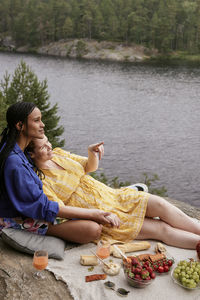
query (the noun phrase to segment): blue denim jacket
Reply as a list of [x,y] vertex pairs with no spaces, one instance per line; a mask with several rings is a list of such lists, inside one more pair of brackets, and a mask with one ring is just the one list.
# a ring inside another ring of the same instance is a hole
[[20,147],[16,143],[13,150],[8,157],[5,163],[4,172],[5,183],[7,194],[1,199],[0,204],[0,217],[16,217],[21,216],[30,217],[34,219],[44,220],[52,223],[55,219],[59,209],[58,203],[53,201],[48,200],[47,196],[43,192],[42,187],[42,183],[34,171],[32,165],[28,161],[26,157]]

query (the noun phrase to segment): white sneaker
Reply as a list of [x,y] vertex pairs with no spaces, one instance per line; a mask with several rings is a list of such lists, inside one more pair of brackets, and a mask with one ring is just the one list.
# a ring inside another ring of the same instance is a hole
[[136,190],[139,191],[147,192],[148,194],[148,188],[146,184],[141,183],[137,183],[129,186],[128,187]]

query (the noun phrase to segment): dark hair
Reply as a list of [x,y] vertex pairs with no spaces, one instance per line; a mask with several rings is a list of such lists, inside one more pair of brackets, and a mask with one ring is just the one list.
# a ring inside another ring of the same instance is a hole
[[1,134],[0,151],[0,186],[1,190],[5,190],[4,181],[4,168],[5,162],[10,153],[13,149],[18,137],[20,133],[20,131],[16,129],[16,125],[19,121],[23,124],[27,124],[27,119],[29,115],[34,109],[36,106],[34,103],[30,102],[17,102],[9,107],[6,114],[7,126],[3,131]]
[[[41,169],[40,170],[32,159],[31,161],[33,165],[33,168],[37,175],[40,179],[41,180],[43,180],[45,178],[45,174],[43,173]],[[33,139],[28,145],[25,150],[26,157],[27,155],[29,158],[29,153],[32,152],[34,152],[35,146]]]

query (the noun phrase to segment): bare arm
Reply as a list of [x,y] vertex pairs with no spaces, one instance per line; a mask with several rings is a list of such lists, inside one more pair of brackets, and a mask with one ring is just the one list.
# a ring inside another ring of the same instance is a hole
[[102,143],[93,144],[88,147],[88,161],[85,168],[85,172],[87,173],[96,171],[98,169],[99,161],[103,157],[104,153],[104,145],[103,147],[104,142],[100,142]]
[[[97,209],[90,209],[82,208],[67,206],[61,207],[59,207],[59,211],[57,215],[59,217],[70,219],[76,218],[81,219],[93,220],[94,221],[100,224],[106,225],[104,224],[111,224],[109,225],[118,227],[120,223],[120,221],[118,217],[112,213]],[[112,217],[115,216],[114,218]]]

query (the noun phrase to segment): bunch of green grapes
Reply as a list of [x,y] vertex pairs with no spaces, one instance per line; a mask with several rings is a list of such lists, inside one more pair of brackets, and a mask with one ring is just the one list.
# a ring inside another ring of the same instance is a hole
[[184,286],[188,288],[196,288],[196,287],[200,281],[200,262],[194,261],[190,261],[182,260],[184,261],[180,261],[175,269],[174,268],[173,277],[176,279]]

